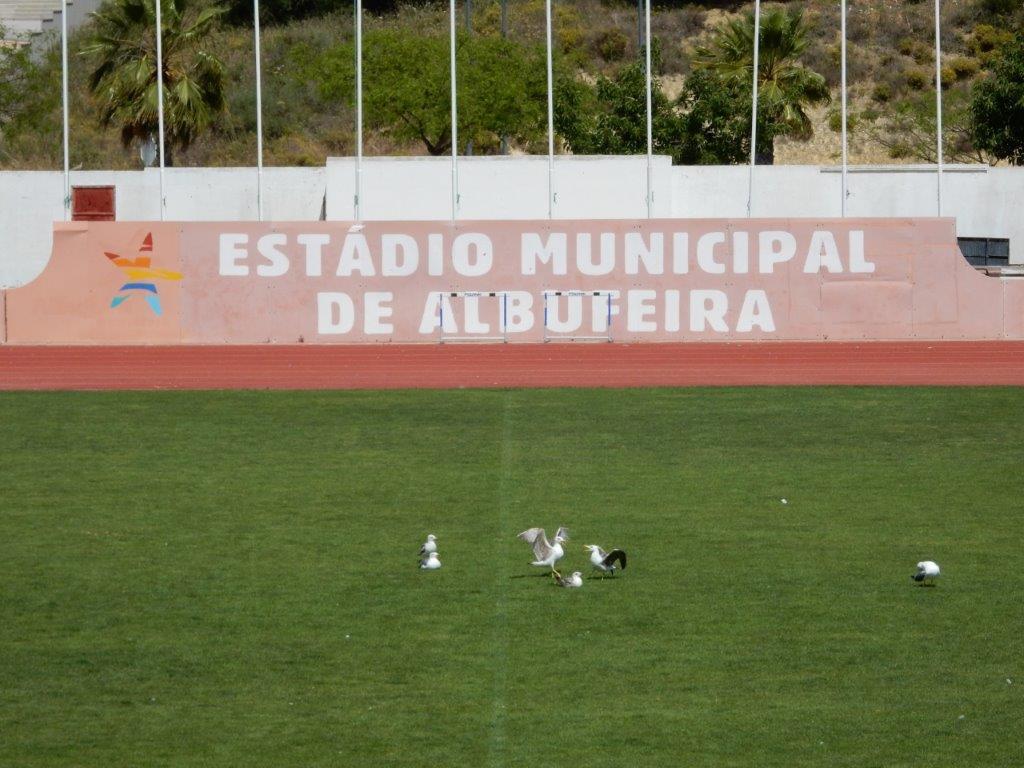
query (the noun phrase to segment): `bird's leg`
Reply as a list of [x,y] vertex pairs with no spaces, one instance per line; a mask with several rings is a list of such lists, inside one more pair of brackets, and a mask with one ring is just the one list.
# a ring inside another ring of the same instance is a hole
[[552,565],[552,575],[559,579],[563,578],[559,571],[557,571]]

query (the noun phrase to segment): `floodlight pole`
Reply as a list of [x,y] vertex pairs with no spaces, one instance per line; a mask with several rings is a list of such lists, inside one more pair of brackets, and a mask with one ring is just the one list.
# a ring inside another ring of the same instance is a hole
[[163,221],[165,216],[164,171],[165,164],[164,153],[165,136],[164,131],[163,69],[162,48],[162,18],[161,0],[155,0],[156,24],[157,72],[158,112],[158,124],[159,182],[160,206],[160,220]]
[[546,56],[547,92],[548,170],[548,189],[547,202],[549,219],[553,218],[554,190],[553,175],[554,167],[553,90],[552,32],[552,0],[546,0],[545,6],[546,14]]
[[750,161],[748,188],[747,215],[749,218],[752,214],[752,204],[754,189],[754,168],[756,160],[757,121],[759,66],[759,42],[760,20],[760,0],[755,0],[755,13],[753,38],[752,85],[752,113]]
[[258,220],[262,222],[264,218],[263,193],[263,139],[262,116],[261,71],[260,17],[259,0],[254,0],[254,30],[256,97],[257,158],[257,204]]
[[842,153],[841,192],[841,217],[846,218],[848,190],[848,147],[847,124],[847,36],[846,32],[847,10],[847,0],[841,0],[841,118],[842,124],[841,131]]
[[456,84],[457,80],[456,65],[456,0],[450,0],[450,78],[451,100],[451,190],[451,215],[453,222],[457,217],[459,200],[457,154],[458,149],[457,112],[457,93]]
[[[500,24],[501,36],[504,41],[508,36],[508,0],[501,0],[500,7],[501,14],[500,17]],[[501,155],[507,155],[509,148],[509,138],[506,134],[501,137],[500,150]]]
[[652,179],[653,149],[652,126],[652,76],[651,31],[651,5],[650,0],[645,0],[645,59],[646,123],[647,157],[646,200],[647,218],[651,218],[652,213],[653,195]]
[[942,101],[941,51],[940,16],[941,0],[935,0],[935,55],[936,77],[936,108],[937,132],[937,215],[942,216],[942,187],[943,153]]
[[67,20],[67,0],[62,0],[61,19],[62,103],[63,142],[63,162],[64,184],[63,213],[65,222],[70,219],[71,199],[69,160],[69,102],[68,79],[68,43]]
[[355,73],[356,107],[356,152],[353,206],[354,206],[354,221],[361,222],[361,182],[363,151],[363,96],[362,73],[362,0],[355,0]]

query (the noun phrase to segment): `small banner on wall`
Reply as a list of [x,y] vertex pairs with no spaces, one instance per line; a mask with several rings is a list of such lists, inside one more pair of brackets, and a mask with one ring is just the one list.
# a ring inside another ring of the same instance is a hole
[[14,343],[370,343],[381,342],[609,340],[629,342],[756,340],[901,339],[1024,339],[1024,284],[977,274],[958,253],[952,219],[709,220],[300,223],[57,223],[51,261],[37,281],[8,293],[8,337]]

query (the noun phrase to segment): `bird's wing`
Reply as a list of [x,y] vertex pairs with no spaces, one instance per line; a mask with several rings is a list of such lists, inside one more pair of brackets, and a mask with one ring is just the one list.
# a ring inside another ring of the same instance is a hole
[[423,556],[424,555],[426,554],[426,544],[422,545],[419,551],[419,555]]
[[544,537],[545,533],[543,528],[534,527],[520,533],[516,537],[532,545],[538,536]]
[[563,526],[558,529],[556,533],[556,538],[561,538],[567,541],[569,540],[569,533],[568,529]]
[[612,549],[603,559],[603,564],[607,567],[611,567],[618,561],[622,570],[626,569],[626,553],[620,549]]
[[551,553],[551,546],[547,539],[546,534],[543,528],[532,528],[519,534],[519,538],[531,544],[536,560],[541,561],[547,559]]

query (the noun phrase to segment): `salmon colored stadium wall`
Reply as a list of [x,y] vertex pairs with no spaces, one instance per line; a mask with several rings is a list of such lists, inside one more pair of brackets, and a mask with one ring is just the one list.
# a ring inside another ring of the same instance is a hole
[[[606,336],[609,307],[612,314],[610,336],[621,342],[895,340],[1024,340],[1024,282],[979,275],[959,254],[952,219],[647,219],[619,220],[444,222],[163,223],[77,222],[55,225],[53,254],[44,272],[30,284],[7,292],[7,340],[17,344],[187,344],[435,342],[450,337],[504,337],[510,342],[538,342],[547,337]],[[546,323],[544,291],[561,291],[548,297]]]

